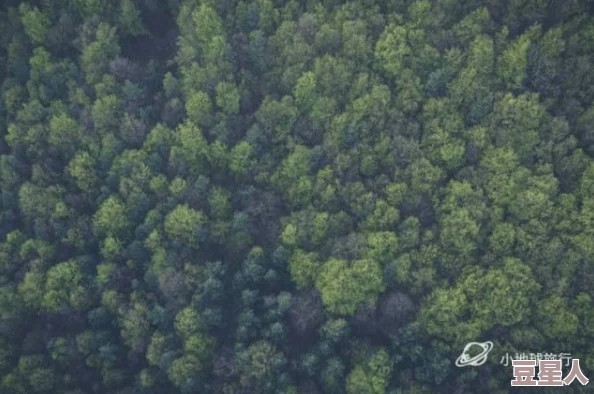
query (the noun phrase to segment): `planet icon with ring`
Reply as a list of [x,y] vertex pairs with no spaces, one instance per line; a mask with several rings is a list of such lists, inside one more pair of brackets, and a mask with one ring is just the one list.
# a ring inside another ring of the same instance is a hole
[[[478,366],[482,365],[486,362],[488,355],[493,347],[493,343],[490,341],[481,343],[475,342],[471,342],[466,345],[462,353],[458,358],[455,363],[457,367],[472,366]],[[472,357],[470,351],[472,347],[483,349],[477,354]]]

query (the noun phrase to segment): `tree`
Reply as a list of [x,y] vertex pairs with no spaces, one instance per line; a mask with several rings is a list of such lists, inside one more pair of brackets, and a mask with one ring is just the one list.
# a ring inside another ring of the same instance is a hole
[[79,151],[70,162],[67,168],[69,173],[76,181],[77,186],[82,190],[88,193],[91,193],[96,190],[101,181],[95,170],[96,160],[86,151]]
[[360,393],[371,394],[384,394],[390,381],[393,367],[393,364],[387,351],[381,348],[367,361],[366,365],[356,365],[347,378],[347,385],[346,389],[348,394]]
[[465,151],[465,148],[460,139],[459,132],[463,127],[463,119],[453,105],[452,101],[448,99],[430,99],[425,105],[423,109],[424,129],[423,144],[432,154],[435,158],[432,163],[450,169],[455,168],[461,165]]
[[320,292],[324,303],[329,312],[340,315],[352,315],[356,310],[359,303],[364,302],[375,304],[378,295],[384,290],[384,286],[380,269],[378,264],[370,260],[356,260],[350,264],[344,260],[332,259],[324,264],[316,280],[316,286]]
[[201,211],[197,211],[191,208],[186,204],[181,204],[174,208],[165,218],[164,228],[167,235],[173,240],[180,241],[192,248],[197,248],[200,242],[204,240],[206,228],[206,217]]
[[66,157],[70,157],[77,149],[80,142],[80,134],[79,126],[74,119],[63,113],[62,114],[54,115],[50,121],[50,131],[48,137],[49,144],[56,150],[64,152]]
[[[420,318],[428,332],[456,342],[458,344],[479,336],[496,325],[507,326],[514,326],[529,319],[532,314],[532,306],[535,301],[541,286],[533,279],[530,268],[515,258],[506,258],[501,268],[486,270],[476,267],[470,268],[456,287],[447,289],[436,289],[423,305]],[[468,314],[468,320],[463,319],[464,314]]]
[[323,304],[319,292],[314,289],[302,292],[292,298],[291,309],[290,307],[289,314],[292,325],[295,329],[298,335],[306,337],[316,330],[317,330],[324,320]]
[[209,208],[210,216],[214,218],[221,219],[225,219],[229,217],[231,213],[230,193],[224,189],[219,187],[213,187],[210,191],[208,197]]
[[321,264],[316,253],[309,253],[297,248],[293,253],[289,262],[289,271],[293,280],[298,288],[302,289],[312,286],[317,277]]
[[317,86],[314,72],[306,72],[298,79],[294,91],[293,95],[295,99],[295,102],[300,109],[302,111],[306,112],[310,110],[316,98],[316,88]]
[[148,318],[148,311],[146,305],[137,302],[128,307],[122,315],[121,320],[121,335],[127,345],[134,349],[143,348],[148,340],[148,336],[150,335],[150,324]]
[[467,14],[454,26],[454,30],[459,40],[465,43],[470,42],[481,34],[486,33],[492,20],[489,11],[486,7],[480,7]]
[[62,200],[63,189],[55,185],[53,185],[47,188],[41,188],[28,182],[22,184],[18,194],[19,206],[24,216],[32,218],[50,218],[57,204]]
[[376,44],[375,51],[375,59],[377,63],[377,67],[383,71],[389,76],[393,78],[398,78],[401,70],[406,62],[407,57],[411,55],[412,51],[407,42],[407,32],[405,27],[391,24],[385,28]]
[[399,210],[389,205],[383,200],[378,200],[375,204],[373,211],[367,216],[362,226],[365,230],[372,231],[388,231],[393,229],[400,218]]
[[275,143],[283,143],[287,138],[297,117],[297,110],[293,104],[293,99],[289,96],[285,96],[280,102],[269,97],[266,97],[255,115],[257,119],[262,125],[266,131],[272,134]]
[[560,56],[564,51],[566,47],[566,42],[563,38],[563,32],[561,28],[552,28],[544,33],[538,40],[536,45],[531,48],[529,53],[528,74],[528,78],[535,89],[545,94],[549,94],[556,95],[560,94],[559,87],[556,83],[555,79],[559,75],[561,65]]
[[467,209],[462,208],[454,211],[441,219],[440,222],[442,229],[440,233],[441,241],[445,248],[453,253],[462,257],[466,257],[472,254],[476,248],[477,239],[480,228]]
[[239,92],[237,88],[234,84],[226,82],[220,82],[216,87],[216,102],[218,107],[222,109],[225,113],[230,115],[239,113],[240,97],[241,99]]
[[528,57],[528,50],[532,41],[538,33],[540,29],[539,25],[534,25],[523,34],[511,42],[506,48],[503,54],[499,57],[498,68],[498,72],[503,82],[508,89],[516,89],[521,87],[527,75]]
[[121,101],[114,95],[109,95],[99,98],[93,105],[92,114],[94,125],[96,130],[101,133],[106,133],[115,129],[119,126],[120,112]]
[[195,377],[197,372],[202,372],[203,366],[196,357],[189,355],[185,355],[174,360],[167,371],[167,374],[170,381],[177,387],[184,390],[192,389],[196,386],[197,382]]
[[158,331],[155,331],[152,336],[148,345],[146,353],[147,363],[152,366],[160,366],[162,358],[167,350],[168,340],[166,336],[162,333]]
[[[180,144],[179,151],[181,155],[190,165],[194,174],[199,174],[206,169],[206,162],[208,158],[208,144],[199,127],[195,123],[188,121],[179,126],[178,129],[179,140]],[[177,152],[176,147],[172,147],[172,153]]]
[[397,257],[398,247],[398,237],[392,232],[387,231],[383,232],[378,232],[370,233],[367,237],[368,250],[366,254],[368,258],[381,264],[382,266],[392,261]]
[[241,386],[245,388],[253,388],[263,393],[271,392],[275,389],[276,377],[280,369],[284,367],[286,361],[283,355],[273,345],[266,341],[259,341],[254,343],[237,355],[237,363]]
[[31,386],[34,392],[47,392],[51,391],[54,387],[55,383],[55,374],[53,370],[48,368],[38,368],[30,372],[28,379]]
[[104,73],[108,71],[110,61],[120,54],[120,48],[117,41],[115,27],[112,27],[105,23],[100,23],[96,32],[95,41],[91,43],[85,48],[81,58],[82,69],[84,70],[87,83],[94,84],[100,81]]
[[120,4],[120,9],[119,22],[126,32],[131,35],[136,36],[146,33],[146,29],[144,27],[142,23],[142,19],[139,11],[132,0],[123,0]]
[[125,236],[130,224],[128,219],[125,205],[117,196],[112,195],[103,202],[97,211],[93,219],[94,229],[97,235]]
[[539,324],[544,335],[550,338],[571,338],[578,331],[578,317],[570,308],[568,300],[553,294],[552,296],[540,303],[537,313]]
[[230,158],[229,167],[235,176],[240,177],[246,176],[252,170],[255,163],[255,158],[253,157],[253,153],[254,149],[250,143],[246,141],[241,141],[233,147],[230,153]]
[[295,149],[282,163],[272,177],[272,181],[283,194],[288,198],[292,200],[296,199],[299,200],[299,197],[290,198],[293,196],[299,195],[302,188],[305,188],[306,198],[309,193],[312,186],[308,178],[310,167],[310,150],[303,146],[297,145]]
[[43,43],[46,37],[50,22],[47,16],[36,7],[32,7],[26,3],[21,3],[19,10],[21,21],[29,38],[36,44]]
[[210,5],[204,3],[192,13],[192,17],[196,30],[196,35],[200,41],[207,43],[217,36],[221,36],[225,35],[221,19],[216,12]]
[[385,294],[379,302],[378,313],[378,327],[387,335],[391,335],[396,334],[397,330],[408,323],[412,318],[416,310],[414,303],[408,295],[397,291],[392,291],[392,292]]
[[452,361],[468,342],[492,340],[505,353],[545,348],[552,343],[594,366],[594,163],[594,20],[587,0],[501,0],[279,1],[153,0],[0,1],[0,381],[0,393],[227,393],[470,393],[496,390],[502,371],[488,363],[478,368],[455,369]]
[[544,123],[547,119],[547,115],[544,108],[539,102],[537,96],[533,94],[523,94],[517,97],[508,93],[496,102],[491,116],[489,129],[495,137],[494,141],[497,147],[502,147],[513,148],[522,162],[525,162],[530,159],[538,141],[538,137]]
[[201,127],[208,127],[212,122],[212,104],[210,98],[206,92],[199,91],[194,93],[190,96],[186,102],[186,111],[189,119],[197,125]]
[[333,393],[337,392],[341,392],[344,388],[345,367],[343,363],[340,358],[336,357],[332,357],[327,363],[321,372],[321,378],[324,388],[329,392]]
[[176,315],[175,322],[175,327],[178,334],[183,338],[187,338],[201,331],[204,327],[202,322],[200,316],[197,311],[189,307],[182,310]]
[[89,300],[87,299],[88,291],[85,286],[84,277],[76,261],[72,260],[63,262],[57,264],[47,271],[45,283],[45,291],[43,297],[42,306],[47,310],[57,312],[67,308],[82,309],[86,307]]
[[18,291],[26,305],[30,308],[35,309],[40,309],[44,293],[44,287],[45,279],[43,273],[36,271],[28,271],[18,287]]

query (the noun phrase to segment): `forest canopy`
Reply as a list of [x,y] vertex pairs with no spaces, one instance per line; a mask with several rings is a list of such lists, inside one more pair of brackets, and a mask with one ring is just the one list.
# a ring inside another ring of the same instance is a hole
[[[594,380],[594,7],[587,0],[55,0],[5,0],[0,9],[0,393],[129,394],[177,393],[288,394],[509,393],[513,367],[499,364],[503,356],[521,353],[567,353],[580,360],[583,373]],[[487,363],[477,368],[457,368],[455,362],[466,343],[491,340],[494,346]],[[583,392],[588,388],[575,381],[565,392]]]

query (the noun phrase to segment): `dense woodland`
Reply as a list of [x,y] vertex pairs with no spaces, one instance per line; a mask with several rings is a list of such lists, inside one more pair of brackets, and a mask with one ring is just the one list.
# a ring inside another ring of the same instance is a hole
[[[504,353],[527,352],[572,353],[592,381],[594,372],[594,5],[588,0],[57,0],[3,1],[0,9],[0,393],[127,394],[300,394],[509,393],[512,369],[499,364]],[[489,361],[481,367],[456,368],[454,362],[468,341],[494,341]],[[528,392],[584,392],[593,389],[576,381],[569,388],[524,388]]]

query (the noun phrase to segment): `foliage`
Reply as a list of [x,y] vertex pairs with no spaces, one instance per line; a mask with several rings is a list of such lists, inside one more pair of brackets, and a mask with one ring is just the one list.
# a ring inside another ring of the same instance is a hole
[[[494,353],[566,352],[580,358],[585,375],[594,376],[594,72],[594,26],[591,1],[484,1],[424,0],[360,1],[186,0],[8,0],[0,5],[0,393],[263,393],[508,393],[510,375],[495,362],[471,370],[456,368],[454,362],[467,342],[494,341]],[[567,392],[582,392],[575,381]]]

